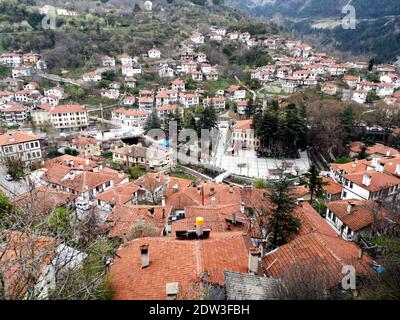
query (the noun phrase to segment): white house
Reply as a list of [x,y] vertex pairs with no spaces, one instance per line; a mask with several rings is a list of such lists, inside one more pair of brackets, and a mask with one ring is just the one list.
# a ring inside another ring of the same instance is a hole
[[88,82],[98,82],[102,80],[101,74],[95,71],[91,72],[89,72],[83,75],[82,77],[83,81]]
[[348,174],[343,177],[343,183],[342,199],[376,200],[392,200],[397,199],[400,192],[400,179],[390,174],[385,173],[372,170],[367,170],[365,171]]
[[151,58],[161,58],[161,52],[160,50],[156,48],[153,48],[148,51],[148,57]]
[[36,162],[42,160],[42,154],[40,142],[39,137],[18,131],[8,132],[4,134],[0,135],[0,162],[4,164],[5,163],[10,160],[21,160],[24,164],[28,164],[32,162]]
[[169,67],[168,64],[163,64],[161,65],[160,66],[159,73],[159,77],[162,78],[170,78],[174,77],[174,72],[173,68]]

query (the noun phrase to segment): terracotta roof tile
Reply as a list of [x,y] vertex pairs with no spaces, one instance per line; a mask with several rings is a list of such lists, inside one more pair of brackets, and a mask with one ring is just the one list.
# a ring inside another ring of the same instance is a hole
[[2,135],[0,135],[0,146],[10,145],[15,144],[33,141],[39,140],[39,137],[38,137],[34,135],[30,135],[19,131],[16,131],[12,132],[8,132]]
[[[198,292],[193,290],[193,286],[197,283],[204,272],[208,275],[207,280],[222,285],[224,281],[224,269],[236,272],[247,272],[248,252],[243,238],[240,233],[211,233],[210,238],[203,240],[177,240],[170,237],[154,238],[141,238],[122,246],[117,252],[118,256],[111,267],[110,276],[112,286],[116,293],[113,299],[120,300],[162,300],[166,299],[166,283],[178,282],[179,290],[178,299],[192,299],[198,297]],[[149,246],[150,265],[145,268],[141,268],[140,246],[145,244]]]
[[161,236],[172,208],[171,206],[162,206],[140,205],[117,205],[112,212],[107,218],[107,222],[109,229],[108,235],[111,237],[115,237],[128,238],[130,230],[133,226],[141,220],[153,224],[159,232],[159,236]]
[[[383,208],[379,207],[377,203],[373,201],[353,200],[341,200],[329,202],[326,204],[327,208],[337,216],[343,223],[349,227],[354,231],[360,230],[371,225],[375,222],[381,221],[386,218],[390,218],[391,214]],[[348,210],[350,204],[353,205],[349,213]]]

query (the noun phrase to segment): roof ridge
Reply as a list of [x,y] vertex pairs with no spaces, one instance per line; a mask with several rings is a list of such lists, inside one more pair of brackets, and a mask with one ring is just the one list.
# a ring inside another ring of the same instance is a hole
[[324,235],[330,237],[332,236],[326,235],[318,232],[314,232],[316,233],[313,233],[317,239],[323,246],[335,259],[336,260],[341,264],[343,264],[343,263],[342,259],[335,254],[332,249],[328,246],[323,239],[321,239],[320,235]]

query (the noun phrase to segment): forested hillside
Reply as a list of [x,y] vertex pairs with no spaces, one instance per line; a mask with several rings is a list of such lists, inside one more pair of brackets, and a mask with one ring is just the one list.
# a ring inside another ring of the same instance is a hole
[[[350,2],[346,0],[286,0],[264,1],[242,0],[227,0],[230,5],[246,9],[253,14],[258,16],[269,17],[279,13],[286,19],[286,27],[290,30],[295,30],[315,40],[315,44],[322,44],[329,48],[333,48],[341,51],[350,52],[355,55],[362,55],[368,57],[375,56],[378,62],[392,62],[400,53],[400,2],[391,0],[374,1],[370,0],[351,0],[351,4],[356,10],[357,25],[355,30],[346,30],[342,28],[340,20],[344,15],[342,11],[343,6]],[[326,25],[317,29],[314,27],[321,22]]]
[[[79,15],[75,17],[56,17],[56,29],[42,29],[42,16],[38,14],[38,9],[44,2],[31,0],[27,1],[15,1],[9,0],[0,2],[0,32],[0,50],[4,51],[15,50],[42,52],[50,70],[54,67],[70,69],[76,69],[84,67],[94,55],[110,55],[114,56],[124,52],[134,56],[142,54],[155,45],[168,54],[176,54],[177,47],[193,31],[207,32],[211,25],[223,26],[228,30],[236,30],[247,31],[254,35],[271,34],[276,34],[280,31],[267,23],[261,23],[238,10],[214,4],[217,0],[209,2],[194,0],[190,1],[180,0],[163,0],[153,1],[153,10],[149,12],[142,10],[143,6],[131,1],[116,0],[106,1],[77,1],[69,2],[67,7],[78,11]],[[246,60],[246,53],[242,53],[231,60]],[[235,48],[227,49],[230,53]],[[197,2],[202,5],[193,4]]]

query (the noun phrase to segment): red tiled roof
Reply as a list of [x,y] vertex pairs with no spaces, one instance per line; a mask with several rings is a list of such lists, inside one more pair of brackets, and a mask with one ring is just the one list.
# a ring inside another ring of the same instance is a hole
[[87,170],[91,170],[94,168],[98,167],[98,163],[95,161],[76,156],[67,155],[63,155],[46,161],[44,165],[45,168],[50,169],[54,164],[58,164],[65,167],[70,168],[77,169],[81,169],[81,167]]
[[[349,227],[354,231],[357,231],[369,226],[376,221],[376,222],[381,221],[386,217],[390,217],[390,213],[384,209],[378,206],[378,204],[373,201],[353,200],[341,200],[329,202],[326,204],[327,208],[335,214],[343,223]],[[354,205],[349,214],[348,210],[349,203],[352,203]]]
[[166,185],[169,183],[169,176],[166,175],[162,173],[156,172],[158,173],[150,172],[148,173],[134,181],[135,184],[142,187],[147,189],[148,190],[153,191],[157,189],[157,188],[161,186]]
[[[389,188],[393,186],[400,185],[400,179],[390,174],[385,173],[381,173],[373,170],[369,170],[367,171],[354,173],[345,175],[344,178],[354,183],[371,192],[375,192],[380,190]],[[369,186],[363,185],[363,178],[365,174],[371,177],[371,181]]]
[[[110,269],[110,278],[112,286],[116,293],[113,299],[120,300],[163,300],[167,298],[166,283],[178,282],[179,290],[178,299],[191,299],[196,298],[197,294],[193,286],[199,282],[201,276],[206,272],[208,276],[206,279],[211,282],[223,285],[224,281],[224,269],[236,272],[247,272],[248,254],[244,239],[240,233],[211,233],[209,238],[204,240],[178,240],[170,237],[154,238],[140,238],[120,247],[117,253],[118,255]],[[150,263],[148,267],[141,269],[140,245],[149,245],[149,255]]]
[[[195,229],[195,222],[197,217],[202,217],[204,220],[204,228],[210,228],[214,232],[223,232],[231,230],[236,231],[241,231],[245,232],[249,228],[249,224],[244,214],[241,213],[239,204],[230,204],[232,205],[208,206],[195,206],[185,207],[185,218],[172,222],[172,236],[175,236],[175,232],[178,230],[191,230]],[[225,218],[229,219],[233,218],[234,213],[237,221],[243,223],[239,225],[231,225],[229,230],[228,227],[228,222]]]
[[331,163],[330,165],[333,170],[342,170],[346,174],[350,174],[365,171],[370,164],[370,161],[364,159],[362,160],[356,160],[352,162],[341,164]]
[[37,188],[30,192],[25,193],[17,197],[13,200],[13,204],[17,207],[24,212],[28,213],[32,213],[35,215],[43,215],[58,207],[62,206],[69,203],[73,201],[77,196],[72,193],[50,188],[47,186],[42,186]]
[[55,107],[50,111],[50,114],[65,113],[71,113],[82,112],[86,112],[86,108],[80,105],[60,105]]
[[118,205],[108,217],[107,222],[109,226],[109,230],[108,236],[115,237],[128,238],[130,230],[135,224],[142,220],[153,225],[159,232],[159,236],[161,236],[168,218],[171,212],[172,206],[133,205]]
[[399,154],[400,152],[397,150],[393,148],[386,146],[382,144],[376,144],[372,146],[367,148],[366,152],[368,155],[375,154],[388,155],[392,155]]
[[0,270],[7,284],[6,291],[11,299],[23,299],[27,289],[27,284],[34,278],[38,279],[53,257],[58,244],[57,240],[47,237],[13,231],[6,230],[0,232],[0,258],[1,256]]
[[80,137],[73,138],[71,142],[72,145],[79,146],[83,146],[92,144],[96,144],[98,141],[97,139],[93,137],[79,136]]
[[166,203],[173,206],[174,210],[177,209],[183,209],[184,207],[191,206],[211,205],[211,199],[215,198],[215,205],[240,204],[240,198],[241,192],[239,187],[231,187],[225,184],[209,183],[203,183],[196,187],[192,187],[183,189],[177,192],[172,194],[166,198]]
[[26,111],[28,110],[24,107],[20,105],[12,105],[7,107],[2,111],[5,112],[21,112]]
[[2,135],[0,135],[0,146],[2,146],[16,144],[33,141],[39,140],[39,137],[32,135],[27,134],[19,131],[15,131],[13,132],[8,132]]
[[291,269],[291,267],[300,267],[312,263],[314,270],[320,279],[324,281],[329,288],[338,285],[343,278],[342,270],[343,266],[348,265],[354,266],[358,275],[367,275],[373,271],[368,267],[372,260],[364,254],[360,260],[358,257],[360,248],[354,243],[341,239],[336,236],[331,236],[316,232],[312,232],[298,237],[266,255],[262,261],[262,266],[267,275],[277,278],[284,277]]
[[329,177],[325,177],[324,176],[323,181],[327,183],[327,184],[322,187],[325,192],[329,194],[333,195],[341,193],[343,188],[341,184],[337,183],[333,178]]
[[247,119],[249,120],[243,120],[237,121],[234,127],[233,126],[233,131],[239,131],[246,132],[246,131],[251,129],[252,128],[253,120],[251,119]]
[[115,186],[101,193],[96,196],[96,199],[99,200],[110,203],[114,205],[121,205],[125,204],[130,201],[134,198],[134,193],[138,190],[138,186],[132,182],[131,182],[120,185],[116,186]]
[[168,197],[170,195],[174,193],[174,188],[175,184],[178,188],[177,192],[178,191],[188,187],[194,182],[191,180],[181,178],[173,177],[171,175],[170,179],[169,186],[167,190],[166,196]]
[[178,108],[177,107],[176,105],[166,105],[158,107],[155,109],[158,111],[174,111]]

